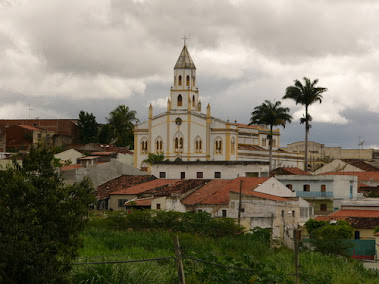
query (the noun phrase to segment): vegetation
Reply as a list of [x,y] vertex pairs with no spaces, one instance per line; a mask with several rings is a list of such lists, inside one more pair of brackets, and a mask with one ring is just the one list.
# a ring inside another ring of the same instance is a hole
[[304,85],[298,80],[294,80],[294,85],[286,88],[285,95],[282,99],[291,99],[295,101],[296,105],[299,104],[305,106],[305,116],[300,119],[300,123],[305,125],[305,151],[304,170],[308,172],[308,137],[311,126],[310,122],[313,120],[308,110],[309,106],[318,101],[321,103],[323,98],[322,93],[326,92],[328,88],[321,87],[317,87],[318,79],[312,81],[308,78],[304,77]]
[[[293,251],[285,248],[270,248],[266,238],[267,232],[261,229],[257,229],[251,234],[240,235],[226,234],[215,238],[194,233],[175,233],[167,230],[118,230],[110,229],[105,218],[93,218],[83,233],[84,246],[80,251],[80,256],[77,263],[92,262],[147,259],[165,257],[174,257],[174,250],[173,235],[178,234],[183,258],[186,283],[294,283]],[[164,260],[134,263],[87,265],[75,265],[71,273],[72,281],[78,283],[178,283],[175,261],[171,259]],[[357,261],[309,251],[300,251],[300,270],[303,276],[302,283],[334,283],[338,284],[377,283],[378,272],[367,270]],[[247,270],[230,269],[225,267],[235,267]],[[194,260],[194,258],[208,262],[204,263]]]
[[129,146],[133,149],[134,141],[134,137],[133,133],[134,123],[138,123],[139,120],[136,117],[136,111],[130,110],[128,106],[120,105],[116,109],[112,111],[107,119],[109,127],[110,137],[117,144],[115,145],[121,147],[125,146]]
[[47,148],[37,147],[31,149],[30,154],[24,158],[22,166],[18,165],[14,160],[14,168],[8,168],[0,177],[0,252],[0,283],[65,283],[69,281],[68,273],[71,268],[72,259],[77,256],[77,250],[81,244],[79,235],[85,225],[89,205],[93,200],[92,193],[93,188],[91,182],[87,179],[72,185],[64,185],[54,166],[53,151]]
[[374,234],[377,234],[375,233],[379,232],[379,225],[375,227],[374,230]]
[[79,116],[78,125],[80,132],[80,138],[81,142],[85,144],[90,143],[97,142],[98,138],[97,139],[98,133],[98,125],[95,117],[92,113],[84,112],[82,109],[79,113]]
[[150,164],[150,165],[155,164],[155,163],[164,161],[165,159],[164,153],[163,152],[161,153],[156,153],[158,154],[150,153],[148,154],[148,158],[143,161],[144,162]]
[[273,126],[281,126],[285,127],[286,123],[290,123],[292,118],[292,117],[289,113],[289,108],[285,108],[281,107],[281,102],[279,101],[273,103],[269,100],[265,100],[263,104],[257,106],[251,114],[252,116],[249,125],[253,124],[264,125],[269,126],[270,131],[268,136],[269,144],[269,173],[272,169],[272,156]]
[[304,224],[309,234],[310,238],[310,242],[312,246],[314,246],[315,250],[325,254],[346,255],[347,251],[352,245],[348,240],[352,238],[354,229],[345,221],[340,220],[333,224],[329,222],[325,221],[318,221],[311,219]]

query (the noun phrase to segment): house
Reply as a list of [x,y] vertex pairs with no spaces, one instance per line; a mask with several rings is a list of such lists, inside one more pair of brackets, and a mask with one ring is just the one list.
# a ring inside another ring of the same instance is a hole
[[53,141],[54,131],[47,130],[33,126],[25,125],[14,125],[6,128],[6,146],[8,150],[18,151],[21,150],[29,151],[30,147],[33,145],[41,144],[48,145],[53,145]]
[[379,171],[374,171],[354,172],[350,172],[345,171],[341,172],[329,172],[322,174],[325,175],[337,175],[346,176],[350,175],[357,176],[358,178],[358,182],[366,186],[372,186],[374,187],[379,186]]
[[73,164],[77,164],[80,158],[83,158],[84,156],[83,154],[73,149],[69,149],[69,150],[64,151],[54,155],[54,156],[56,159],[60,159],[62,163],[66,165]]
[[318,175],[330,172],[360,172],[375,171],[379,171],[379,169],[361,160],[357,159],[336,159],[331,162],[323,166],[315,171],[316,172],[313,173]]
[[118,177],[122,175],[147,175],[147,173],[139,170],[129,165],[125,164],[113,159],[109,162],[98,162],[99,156],[88,156],[79,159],[80,164],[69,165],[61,167],[61,174],[64,181],[68,184],[72,184],[75,182],[80,182],[85,177],[89,177],[92,181],[95,188],[100,185],[106,182]]
[[165,161],[154,163],[151,167],[151,174],[159,178],[178,179],[233,179],[240,176],[251,177],[267,177],[268,175],[269,166],[268,162],[262,161],[183,161],[179,159],[174,161]]
[[300,169],[296,167],[279,167],[273,170],[272,170],[270,175],[272,176],[281,175],[310,175],[310,173]]
[[[79,129],[77,125],[77,119],[16,119],[12,120],[4,119],[0,119],[0,125],[5,126],[6,128],[17,125],[22,125],[29,126],[44,130],[51,133],[55,133],[52,139],[52,145],[59,146],[66,145],[70,145],[78,142],[79,133]],[[7,147],[12,147],[12,145],[7,145]]]
[[340,209],[343,200],[356,200],[358,197],[358,181],[356,176],[352,175],[276,175],[275,178],[294,192],[297,197],[301,197],[308,201],[313,203],[315,210],[314,215],[327,215],[339,209]]
[[[273,233],[273,237],[285,242],[289,246],[293,243],[290,238],[293,230],[299,226],[304,224],[309,218],[313,216],[313,208],[309,203],[301,198],[294,197],[294,193],[274,178],[239,178],[232,180],[212,180],[182,200],[182,203],[187,206],[187,211],[205,211],[209,213],[214,217],[228,217],[238,219],[239,208],[241,207],[241,223],[245,228],[250,229],[256,227],[267,228],[271,228]],[[241,206],[239,205],[241,198]]]
[[[109,204],[109,197],[110,193],[114,192],[131,187],[135,185],[141,184],[156,179],[150,175],[121,175],[98,186],[95,191],[96,196],[98,201],[97,206],[98,209],[106,209],[104,210],[110,209]],[[114,210],[118,210],[119,208],[115,209],[111,208]]]

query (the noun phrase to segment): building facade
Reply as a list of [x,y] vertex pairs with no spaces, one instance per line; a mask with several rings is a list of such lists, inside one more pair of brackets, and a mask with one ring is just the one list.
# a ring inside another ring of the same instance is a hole
[[[268,138],[269,130],[263,126],[232,123],[211,116],[211,108],[208,103],[205,114],[201,113],[202,107],[199,95],[199,90],[197,86],[196,67],[190,55],[186,45],[184,46],[174,68],[174,74],[173,83],[167,103],[167,112],[156,115],[153,114],[153,106],[149,106],[148,121],[135,126],[134,131],[134,142],[135,152],[134,167],[143,169],[147,166],[144,162],[148,157],[148,153],[164,153],[165,159],[173,161],[177,159],[184,161],[268,161]],[[278,151],[280,140],[280,129],[275,129],[273,133],[273,166],[291,166],[302,167],[303,161],[303,154],[289,153],[283,151]]]

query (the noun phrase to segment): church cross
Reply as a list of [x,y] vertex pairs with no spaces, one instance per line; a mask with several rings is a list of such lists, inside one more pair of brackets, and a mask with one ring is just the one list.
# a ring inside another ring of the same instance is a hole
[[182,39],[184,40],[184,46],[186,46],[186,40],[189,39],[184,36]]

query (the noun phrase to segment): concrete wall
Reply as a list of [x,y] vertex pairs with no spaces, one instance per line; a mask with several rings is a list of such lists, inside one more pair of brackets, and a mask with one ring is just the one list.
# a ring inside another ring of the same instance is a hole
[[136,196],[138,195],[133,195],[115,194],[111,194],[109,195],[108,208],[109,210],[120,211],[125,211],[125,206],[118,207],[118,200],[121,199],[130,201],[131,200],[138,197]]
[[160,177],[160,172],[165,172],[167,179],[181,179],[181,172],[185,172],[185,179],[197,179],[197,172],[203,172],[203,179],[215,179],[215,172],[221,172],[221,179],[232,179],[236,178],[240,176],[246,176],[246,173],[256,173],[260,176],[268,176],[268,165],[240,164],[204,164],[200,163],[198,164],[155,164],[151,166],[152,174],[153,175],[158,178]]
[[164,196],[162,197],[156,198],[152,200],[151,205],[151,209],[157,209],[157,204],[160,204],[160,209],[163,210],[170,210],[178,212],[186,212],[186,206],[182,204],[179,198],[178,197]]
[[337,159],[338,160],[334,160],[331,162],[318,169],[313,173],[317,175],[318,175],[329,172],[338,172],[342,171],[349,172],[363,172],[363,170],[359,168],[349,164],[341,160]]
[[110,162],[86,168],[81,168],[62,172],[62,177],[66,183],[70,184],[81,181],[85,176],[90,177],[95,187],[95,188],[100,185],[108,181],[118,177],[122,175],[146,175],[147,173],[139,170],[133,167],[120,162],[116,160],[111,160]]
[[80,158],[84,157],[85,156],[81,153],[73,149],[69,149],[69,150],[64,151],[60,153],[54,155],[55,158],[59,159],[64,162],[65,161],[70,161],[72,165],[77,163],[77,159]]
[[272,177],[262,184],[255,189],[254,191],[260,192],[277,196],[286,197],[296,197],[296,193],[291,190],[284,185],[279,181],[276,178]]

